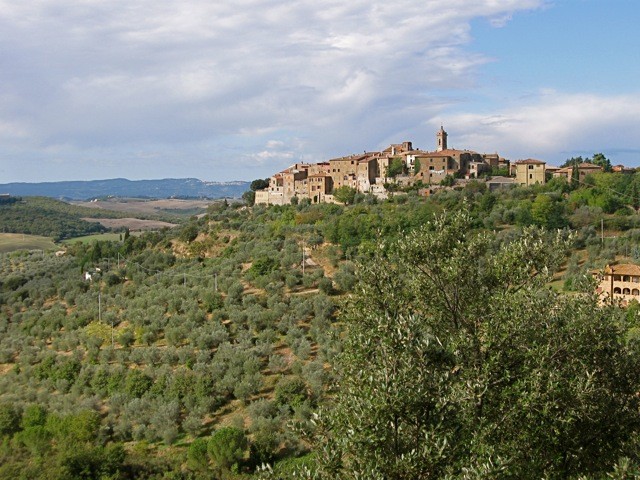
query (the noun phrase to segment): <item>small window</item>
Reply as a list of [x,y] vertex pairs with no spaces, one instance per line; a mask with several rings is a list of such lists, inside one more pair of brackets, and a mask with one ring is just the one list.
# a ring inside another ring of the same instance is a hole
[[528,167],[530,170],[534,168],[534,166],[533,165],[529,165]]
[[533,174],[529,174],[529,179],[533,179]]

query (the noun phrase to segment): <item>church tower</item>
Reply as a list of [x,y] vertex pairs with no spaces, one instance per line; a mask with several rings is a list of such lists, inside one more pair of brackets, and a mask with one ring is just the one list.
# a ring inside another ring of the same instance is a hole
[[447,135],[446,131],[444,131],[442,124],[440,129],[437,133],[437,151],[442,151],[447,149]]

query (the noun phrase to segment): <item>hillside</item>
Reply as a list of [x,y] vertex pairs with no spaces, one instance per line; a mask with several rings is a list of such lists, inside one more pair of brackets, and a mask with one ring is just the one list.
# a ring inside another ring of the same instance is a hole
[[190,178],[182,179],[144,180],[133,181],[125,179],[31,183],[14,183],[0,184],[0,193],[18,196],[42,196],[72,200],[84,200],[111,196],[120,197],[149,198],[208,198],[212,199],[223,198],[239,198],[249,187],[249,182],[209,182]]
[[0,203],[0,227],[3,233],[19,233],[49,237],[57,241],[62,239],[103,232],[107,229],[96,222],[83,220],[82,215],[86,216],[91,210],[73,206],[59,201],[43,197],[30,197],[26,198],[13,197],[4,200]]
[[165,208],[153,208],[145,206],[156,202],[131,201],[118,203],[114,201],[73,204],[45,197],[10,197],[0,199],[0,233],[17,233],[49,237],[56,241],[104,232],[111,229],[116,231],[169,228],[188,219],[194,213],[206,212],[206,207],[212,202],[185,202],[178,200],[166,200],[159,203]]

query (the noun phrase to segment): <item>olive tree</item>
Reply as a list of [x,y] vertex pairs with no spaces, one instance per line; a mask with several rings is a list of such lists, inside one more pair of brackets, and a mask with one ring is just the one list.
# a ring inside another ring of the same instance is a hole
[[611,470],[638,428],[637,359],[625,349],[615,306],[599,306],[594,295],[562,296],[545,287],[554,270],[564,258],[567,241],[536,229],[525,230],[519,238],[496,247],[493,236],[472,231],[470,216],[460,213],[433,221],[389,247],[381,246],[375,257],[358,267],[359,284],[341,319],[346,323],[345,347],[336,364],[337,383],[334,404],[319,414],[315,436],[317,461],[314,469],[298,478],[379,479],[452,478],[564,478],[585,475],[600,475]]

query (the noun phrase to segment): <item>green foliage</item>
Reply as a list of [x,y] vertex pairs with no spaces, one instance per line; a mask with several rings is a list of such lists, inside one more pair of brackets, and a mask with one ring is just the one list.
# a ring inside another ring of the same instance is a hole
[[189,223],[182,228],[179,238],[184,242],[189,243],[196,239],[198,235],[199,231],[198,226],[194,223]]
[[231,427],[224,427],[217,430],[208,441],[207,451],[214,465],[226,470],[237,469],[239,463],[244,459],[248,446],[248,441],[243,431],[237,428]]
[[152,378],[138,370],[131,370],[126,376],[124,387],[125,392],[133,397],[140,398],[150,389],[153,383]]
[[262,190],[268,187],[269,185],[269,179],[256,179],[251,182],[250,186],[250,190],[255,192],[257,190]]
[[196,438],[189,446],[187,453],[188,464],[190,468],[198,471],[205,470],[208,465],[208,458],[207,454],[208,444],[207,440],[203,438]]
[[19,430],[20,424],[20,413],[13,405],[6,403],[2,403],[0,406],[0,435],[11,435]]
[[252,206],[255,204],[255,191],[251,190],[250,190],[248,191],[247,191],[242,194],[242,198],[247,205]]
[[92,209],[83,209],[56,200],[40,197],[29,197],[13,203],[0,205],[0,223],[3,227],[3,232],[20,233],[50,237],[57,241],[62,239],[102,232],[106,231],[106,228],[95,222],[88,222],[81,217],[92,217],[96,215],[96,211]]
[[44,426],[46,422],[47,417],[47,413],[46,409],[42,406],[37,404],[30,404],[24,411],[22,415],[21,423],[21,427],[25,429],[36,426]]
[[610,160],[605,157],[606,156],[601,153],[595,153],[592,158],[591,162],[595,165],[602,167],[604,172],[611,172],[612,170],[612,166]]
[[403,159],[400,157],[394,157],[390,161],[387,172],[387,177],[394,178],[399,175],[400,175],[404,172],[405,166]]
[[454,184],[455,186],[455,178],[451,175],[446,175],[444,179],[440,182],[440,185],[447,187],[452,187]]
[[350,205],[354,203],[354,201],[357,191],[353,188],[346,186],[342,186],[337,188],[333,190],[333,195],[336,200],[346,205]]
[[568,223],[564,214],[564,206],[560,198],[554,198],[549,194],[543,194],[536,195],[536,198],[531,206],[531,215],[533,222],[537,225],[550,229],[564,228]]
[[279,266],[277,260],[272,257],[265,257],[267,256],[258,258],[253,261],[251,266],[248,271],[251,274],[255,276],[264,276],[278,269]]
[[566,243],[536,230],[526,230],[521,237],[493,249],[490,236],[472,233],[470,217],[459,214],[438,220],[410,234],[387,251],[382,249],[375,259],[359,267],[361,289],[343,317],[348,325],[344,351],[338,363],[341,380],[335,403],[316,429],[319,478],[456,478],[467,475],[476,478],[563,478],[609,471],[638,426],[637,381],[626,373],[634,371],[637,360],[625,350],[618,325],[610,320],[616,311],[608,307],[599,308],[595,297],[561,297],[544,287],[553,271],[563,259]]
[[[343,350],[344,327],[352,325],[343,314],[345,301],[371,291],[353,266],[380,263],[380,269],[392,271],[401,280],[380,289],[379,295],[405,305],[421,338],[438,338],[450,355],[451,338],[424,328],[435,311],[424,302],[439,297],[415,278],[416,265],[442,264],[449,251],[426,248],[421,261],[404,262],[395,239],[406,239],[441,212],[468,211],[470,232],[448,239],[451,247],[474,238],[476,228],[499,232],[484,243],[470,243],[479,262],[468,261],[447,282],[471,288],[464,279],[469,271],[488,269],[505,244],[516,245],[522,230],[516,225],[544,224],[551,217],[542,200],[534,220],[538,195],[545,195],[581,232],[575,244],[589,249],[589,258],[571,273],[572,289],[591,267],[625,254],[638,259],[637,232],[606,239],[606,248],[599,247],[600,218],[611,233],[640,227],[638,215],[609,215],[595,205],[602,194],[616,196],[624,207],[630,206],[636,175],[594,175],[588,184],[564,196],[564,187],[517,188],[489,193],[480,182],[440,192],[427,199],[408,194],[377,202],[364,198],[354,205],[312,204],[246,208],[220,203],[209,209],[207,218],[190,220],[209,247],[199,258],[183,258],[173,241],[181,235],[181,228],[70,245],[64,257],[24,251],[0,257],[0,361],[6,371],[0,378],[0,405],[12,405],[20,415],[37,401],[42,418],[16,426],[11,421],[0,447],[0,478],[64,478],[66,467],[82,475],[79,464],[97,465],[92,456],[115,442],[127,442],[127,469],[104,475],[138,478],[233,476],[232,472],[208,472],[208,459],[198,467],[189,458],[189,441],[221,426],[212,422],[240,409],[252,416],[247,423],[250,446],[238,463],[244,472],[260,463],[290,459],[305,452],[308,444],[300,440],[300,427],[310,428],[314,405],[330,409],[345,381],[335,357]],[[574,390],[565,369],[547,358],[537,337],[517,333],[508,314],[499,310],[509,304],[481,285],[486,276],[472,276],[476,293],[488,306],[460,295],[483,318],[481,344],[495,368],[492,378],[503,382],[493,350],[515,360],[508,370],[522,379],[524,353],[516,348],[516,338],[532,352],[526,359],[531,370],[534,354],[560,371],[556,380],[568,393],[549,387],[549,394],[515,383],[512,401],[532,418],[513,415],[527,428],[550,403],[539,403],[553,393],[569,400]],[[452,456],[469,444],[470,406],[448,396],[464,420]],[[459,374],[470,382],[475,366],[457,362],[450,368],[427,367],[450,377],[460,397],[470,392],[453,381],[453,367],[463,365]],[[576,407],[559,404],[569,423],[584,425],[577,418],[597,419],[600,413],[579,415]],[[497,457],[487,454],[465,470],[483,477]],[[301,238],[306,239],[307,253],[318,265],[301,274]],[[624,338],[628,350],[637,352],[637,338],[629,319]],[[541,331],[547,328],[513,306],[513,316]],[[101,268],[91,283],[81,280],[81,272]],[[504,442],[492,439],[492,448],[506,459]],[[558,307],[552,295],[534,290],[534,294]],[[529,304],[530,310],[558,314],[549,307]],[[470,344],[460,332],[458,357]],[[562,432],[565,427],[543,422],[543,429]],[[596,357],[608,372],[608,363],[596,347]],[[415,371],[424,373],[428,368],[413,358]],[[312,459],[325,454],[317,453],[301,462],[309,469]],[[271,388],[279,401],[263,399]],[[493,389],[486,403],[495,411]],[[513,335],[512,352],[502,346]],[[614,308],[608,319],[617,323],[618,313]],[[100,290],[102,323],[97,322]],[[519,268],[517,264],[504,266],[505,273]],[[632,444],[624,454],[635,460]],[[380,360],[373,352],[369,368]],[[87,475],[103,475],[90,466]],[[594,366],[579,354],[586,369]],[[111,324],[117,344],[111,347]],[[436,375],[429,385],[441,386]],[[515,424],[511,417],[497,424]],[[397,360],[410,364],[404,353]],[[557,339],[565,338],[554,325]],[[623,434],[614,433],[611,445]],[[490,444],[479,438],[474,445]],[[410,384],[409,368],[403,374]],[[74,415],[87,417],[73,422]],[[478,416],[488,422],[495,417]]]
[[303,379],[295,377],[283,377],[276,386],[275,391],[275,400],[278,405],[288,406],[294,408],[299,406],[308,399],[308,388]]

